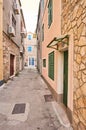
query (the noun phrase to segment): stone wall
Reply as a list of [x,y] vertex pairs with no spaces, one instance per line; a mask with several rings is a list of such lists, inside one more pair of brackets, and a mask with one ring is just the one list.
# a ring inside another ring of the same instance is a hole
[[74,82],[73,99],[73,122],[74,130],[86,130],[86,0],[73,0],[69,1],[69,0],[66,1],[62,0],[62,34],[70,34],[68,33],[72,32],[74,33],[69,36],[73,35],[74,47],[74,67],[73,76]]
[[19,49],[17,45],[8,37],[6,37],[8,36],[3,33],[3,59],[4,71],[3,69],[4,73],[3,71],[4,79],[4,80],[8,80],[10,76],[10,54],[16,55],[15,56],[15,64],[14,62],[15,66],[15,70],[14,74],[18,73],[19,71],[19,56],[20,52],[19,54]]

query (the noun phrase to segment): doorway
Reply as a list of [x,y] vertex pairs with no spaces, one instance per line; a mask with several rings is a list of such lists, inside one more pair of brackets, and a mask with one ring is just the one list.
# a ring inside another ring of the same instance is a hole
[[34,58],[33,57],[29,57],[29,66],[33,67],[35,65],[34,60]]
[[65,51],[64,54],[64,82],[63,87],[64,85],[63,90],[63,102],[66,107],[67,107],[67,103],[68,89],[68,51]]
[[10,55],[10,76],[13,76],[14,74],[14,58],[15,56],[11,54]]

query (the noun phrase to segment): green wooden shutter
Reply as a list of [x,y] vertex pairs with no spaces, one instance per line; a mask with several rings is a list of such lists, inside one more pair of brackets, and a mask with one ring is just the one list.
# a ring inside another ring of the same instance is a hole
[[43,59],[43,67],[46,67],[46,59]]
[[53,11],[52,6],[52,0],[50,0],[50,25],[52,22],[52,9]]
[[48,26],[50,26],[50,3],[48,6]]
[[49,65],[48,74],[51,79],[54,80],[54,52],[53,52],[49,54]]
[[44,41],[44,25],[43,23],[42,30],[42,41]]
[[52,20],[53,16],[52,18],[53,12],[53,7],[52,0],[49,0],[48,9],[48,24],[49,28],[52,22]]
[[68,51],[65,51],[64,54],[64,83],[63,96],[63,102],[65,105],[66,107],[67,105],[67,100],[68,96],[67,98],[68,94]]

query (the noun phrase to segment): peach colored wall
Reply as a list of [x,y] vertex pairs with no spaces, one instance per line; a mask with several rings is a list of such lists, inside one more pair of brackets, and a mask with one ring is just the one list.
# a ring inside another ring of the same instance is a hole
[[[60,0],[56,1],[57,0],[53,1],[53,21],[49,29],[48,26],[48,7],[47,9],[48,5],[48,1],[46,0],[45,3],[46,7],[44,11],[44,15],[43,19],[42,24],[44,24],[44,41],[42,43],[42,59],[44,59],[45,57],[46,61],[46,68],[42,67],[42,74],[45,78],[56,91],[57,89],[57,73],[56,74],[55,72],[57,72],[57,58],[58,58],[57,55],[57,50],[52,49],[48,48],[47,47],[47,46],[51,41],[53,38],[58,36],[61,35],[61,12],[60,8],[61,10],[61,5]],[[54,81],[48,77],[48,54],[51,52],[54,51],[55,56],[54,63],[55,61],[54,66],[55,64],[54,69],[56,70],[54,70],[55,78],[54,76]]]

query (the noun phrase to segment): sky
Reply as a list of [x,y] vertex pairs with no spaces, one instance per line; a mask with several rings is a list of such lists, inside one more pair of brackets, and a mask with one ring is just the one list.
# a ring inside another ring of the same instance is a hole
[[21,0],[22,6],[23,11],[26,25],[27,31],[27,32],[31,32],[34,33],[36,28],[37,20],[38,11],[39,5],[39,1],[41,0]]

